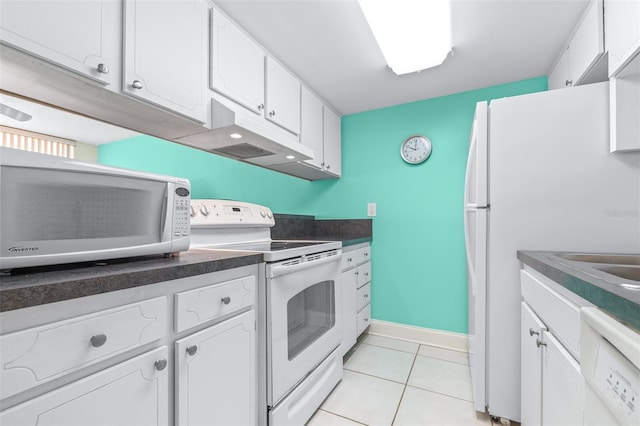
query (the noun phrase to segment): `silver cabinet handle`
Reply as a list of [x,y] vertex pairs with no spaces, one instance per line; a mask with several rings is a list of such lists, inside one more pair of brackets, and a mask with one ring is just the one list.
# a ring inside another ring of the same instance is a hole
[[264,110],[265,106],[263,103],[262,103],[258,105],[257,109],[260,111]]
[[101,64],[98,64],[97,69],[98,72],[104,74],[108,74],[109,72],[109,68],[105,65],[103,63],[99,63]]
[[191,356],[195,355],[198,349],[197,345],[190,345],[192,346],[188,346],[186,349],[187,354]]
[[364,294],[364,297],[367,298],[370,296],[368,294]]
[[276,115],[276,112],[273,110],[269,112],[269,116],[272,117]]
[[350,257],[349,256],[348,261],[349,263],[353,261],[354,260]]
[[530,328],[529,332],[530,336],[537,335],[539,335],[539,332],[534,330],[533,328]]
[[565,82],[565,86],[572,86],[573,83],[572,80],[566,80]]
[[328,171],[330,169],[330,165],[327,165],[326,168]]
[[91,346],[97,348],[102,346],[106,343],[107,337],[107,336],[103,334],[99,334],[91,337],[90,342]]
[[167,365],[167,360],[165,359],[162,359],[155,361],[154,365],[156,369],[156,370],[161,371],[165,369]]
[[230,303],[231,299],[228,295],[227,297],[223,297],[221,300],[222,303],[226,305],[228,305]]
[[364,256],[367,257],[369,256],[369,253],[368,252],[364,252]]
[[370,273],[366,272],[364,273],[365,277],[368,277],[370,275],[368,274]]
[[542,346],[547,346],[547,344],[542,342],[539,338],[537,339],[536,340],[536,344],[538,348]]
[[370,320],[368,318],[364,318],[364,321],[367,322]]
[[132,84],[132,87],[135,89],[142,89],[143,87],[142,83],[138,80],[134,80]]
[[359,272],[357,271],[355,271],[355,275],[358,276],[359,274]]

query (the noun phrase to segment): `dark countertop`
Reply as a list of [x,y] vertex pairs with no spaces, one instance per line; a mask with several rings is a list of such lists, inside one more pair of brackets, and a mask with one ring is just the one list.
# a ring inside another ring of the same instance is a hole
[[[18,309],[141,286],[255,264],[263,262],[263,255],[255,252],[241,252],[201,250],[189,250],[173,257],[152,256],[46,267],[28,268],[12,271],[11,275],[0,275],[0,312]],[[317,220],[312,216],[286,215],[276,215],[277,226],[272,228],[272,239],[297,239],[339,241],[345,246],[372,241],[372,224],[370,219],[336,220]]]
[[10,275],[0,276],[0,312],[23,308],[136,287],[260,263],[263,259],[263,255],[255,252],[244,252],[189,250],[172,257],[152,256],[112,260],[108,261],[34,268],[25,268],[14,272]]
[[570,291],[595,305],[624,323],[640,330],[640,290],[626,289],[614,283],[625,280],[616,280],[615,276],[608,277],[591,268],[594,263],[566,260],[554,255],[555,252],[533,251],[518,251],[517,256],[522,262]]

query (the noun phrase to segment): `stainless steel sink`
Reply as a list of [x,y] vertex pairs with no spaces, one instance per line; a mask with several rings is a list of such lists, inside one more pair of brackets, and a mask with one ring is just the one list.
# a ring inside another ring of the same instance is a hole
[[573,261],[604,264],[619,265],[640,265],[640,255],[618,255],[596,254],[585,254],[563,253],[555,253],[554,255],[563,259]]
[[630,280],[640,282],[640,267],[628,266],[595,266],[595,269],[611,274],[626,280]]

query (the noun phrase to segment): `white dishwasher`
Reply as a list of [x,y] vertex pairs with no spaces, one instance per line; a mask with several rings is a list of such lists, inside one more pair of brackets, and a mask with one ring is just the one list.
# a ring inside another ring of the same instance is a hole
[[611,425],[640,425],[640,335],[637,331],[623,324],[596,308],[586,307],[581,309],[581,346],[580,351],[581,371],[585,381],[584,412],[584,425],[590,426]]

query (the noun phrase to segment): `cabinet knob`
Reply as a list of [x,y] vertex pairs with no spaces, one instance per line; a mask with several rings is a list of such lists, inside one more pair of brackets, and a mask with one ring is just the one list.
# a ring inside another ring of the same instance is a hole
[[265,107],[264,104],[259,104],[257,108],[260,111],[264,110]]
[[369,256],[369,253],[368,252],[364,252],[364,256],[367,257]]
[[191,356],[195,355],[198,349],[197,345],[190,345],[192,346],[188,346],[186,349],[187,354]]
[[105,65],[103,63],[99,63],[101,64],[98,64],[97,69],[98,72],[104,74],[108,74],[109,72],[109,68]]
[[360,274],[359,273],[358,271],[355,271],[355,274],[356,276]]
[[367,298],[370,296],[368,294],[364,294],[364,297]]
[[350,257],[349,256],[348,261],[349,263],[353,261],[354,260]]
[[330,169],[330,165],[328,163],[326,166],[327,171],[328,170]]
[[269,116],[272,117],[274,117],[276,114],[277,113],[273,110],[269,112]]
[[167,360],[165,359],[162,359],[155,361],[154,365],[156,369],[156,370],[161,371],[165,369],[167,365]]
[[132,87],[135,89],[142,89],[143,87],[142,83],[138,80],[134,80],[132,84]]
[[534,330],[533,328],[530,328],[529,332],[530,336],[537,335],[539,335],[539,332]]
[[221,302],[226,305],[228,305],[232,299],[228,296],[221,298]]
[[364,318],[364,321],[367,322],[370,320],[368,318]]
[[107,336],[103,334],[99,334],[91,337],[90,342],[91,346],[97,348],[102,346],[106,343],[107,337]]
[[365,277],[368,277],[370,275],[368,274],[370,273],[366,272],[364,273]]
[[568,86],[572,86],[573,83],[572,80],[566,80],[565,82],[565,86],[570,87]]
[[542,342],[539,338],[537,339],[536,340],[536,345],[538,348],[542,346],[547,346],[547,344]]

